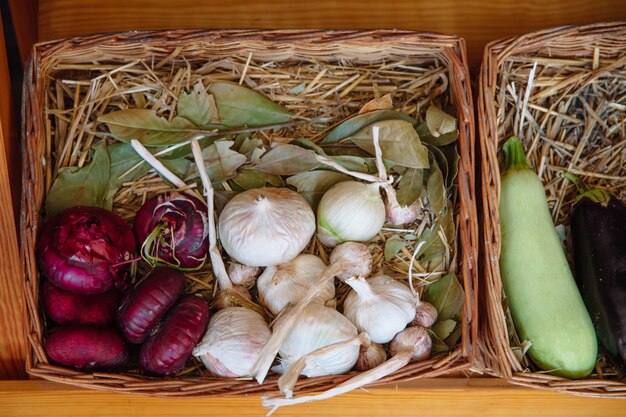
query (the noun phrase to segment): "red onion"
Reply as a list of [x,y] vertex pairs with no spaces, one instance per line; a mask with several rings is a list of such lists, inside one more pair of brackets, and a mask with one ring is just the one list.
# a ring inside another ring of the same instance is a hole
[[191,356],[192,351],[205,331],[209,320],[209,308],[205,301],[193,295],[186,295],[172,308],[155,333],[150,336],[142,346],[139,359],[141,368],[146,372],[159,375],[169,375],[180,371]]
[[41,291],[41,295],[42,305],[47,317],[59,324],[73,323],[86,325],[99,326],[106,326],[114,321],[115,315],[122,298],[122,293],[115,288],[113,288],[101,294],[76,294],[62,289],[56,286],[46,279],[42,284]]
[[37,255],[42,271],[55,285],[69,291],[84,294],[92,294],[105,292],[115,286],[122,289],[126,286],[128,264],[124,263],[131,259],[135,249],[135,239],[129,225],[118,215],[110,211],[96,207],[76,206],[68,209],[48,221],[42,230],[38,245]]
[[137,213],[135,221],[135,232],[138,241],[142,243],[142,257],[153,266],[168,266],[183,270],[193,270],[201,268],[207,257],[209,246],[208,232],[209,230],[207,205],[197,198],[188,194],[173,192],[158,195],[148,200]]
[[45,347],[46,353],[50,360],[57,363],[81,370],[118,370],[126,364],[129,358],[129,353],[124,339],[117,333],[112,330],[73,325],[55,330],[48,335]]
[[132,343],[142,343],[150,333],[158,324],[161,319],[176,302],[178,298],[182,295],[185,288],[185,276],[180,272],[170,268],[161,267],[155,269],[148,274],[127,293],[119,309],[117,317],[118,324],[127,340]]

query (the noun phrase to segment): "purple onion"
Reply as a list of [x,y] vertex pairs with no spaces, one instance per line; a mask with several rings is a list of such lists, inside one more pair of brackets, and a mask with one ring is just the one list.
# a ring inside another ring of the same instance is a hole
[[127,340],[132,343],[142,343],[150,333],[158,324],[161,319],[174,304],[183,293],[185,288],[185,277],[181,272],[170,268],[160,267],[153,270],[131,289],[127,293],[119,309],[117,316],[118,325]]
[[52,283],[63,289],[80,294],[93,294],[105,292],[115,286],[120,289],[126,288],[128,263],[133,257],[136,245],[135,238],[129,225],[118,215],[110,211],[96,207],[77,206],[68,209],[48,221],[42,230],[38,245],[37,254],[41,269]]
[[171,375],[181,370],[190,358],[193,350],[205,331],[209,320],[209,308],[206,302],[194,295],[186,295],[172,308],[158,328],[142,345],[139,358],[141,368],[148,373],[160,375]]
[[158,195],[150,199],[141,207],[136,216],[135,223],[135,232],[137,239],[142,245],[141,253],[143,258],[153,266],[167,266],[183,270],[193,270],[201,268],[207,257],[209,245],[208,232],[208,209],[205,203],[193,196],[182,193],[172,192]]

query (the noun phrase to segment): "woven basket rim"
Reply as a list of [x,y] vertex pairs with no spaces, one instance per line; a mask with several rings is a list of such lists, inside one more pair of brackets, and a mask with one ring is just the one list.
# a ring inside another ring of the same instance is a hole
[[545,29],[518,36],[509,37],[491,42],[486,46],[480,72],[477,99],[477,114],[479,126],[479,149],[480,157],[479,168],[482,187],[481,212],[484,219],[481,240],[481,258],[485,262],[481,271],[481,293],[485,298],[481,311],[480,335],[479,342],[480,357],[490,365],[488,371],[492,375],[502,377],[515,384],[528,387],[590,397],[611,397],[626,398],[626,383],[589,378],[576,381],[537,372],[527,372],[516,358],[509,344],[504,310],[502,306],[502,284],[499,269],[499,216],[498,212],[499,192],[499,171],[497,157],[497,150],[499,141],[494,94],[499,70],[505,59],[515,55],[534,56],[544,56],[539,53],[548,47],[550,54],[561,57],[558,44],[566,38],[582,38],[609,34],[619,37],[625,56],[626,54],[626,22],[607,22],[582,25],[569,25]]
[[[248,42],[300,44],[345,44],[351,42],[390,44],[398,42],[419,46],[444,55],[450,62],[450,93],[456,97],[461,131],[459,173],[461,238],[463,278],[466,291],[462,344],[447,356],[409,365],[396,373],[377,382],[377,384],[406,381],[419,377],[431,377],[469,369],[473,363],[478,332],[477,315],[477,240],[478,230],[476,213],[474,179],[474,117],[464,40],[455,36],[400,30],[207,30],[136,31],[89,35],[39,43],[34,46],[24,76],[23,125],[23,155],[24,161],[20,255],[23,265],[27,334],[30,343],[27,361],[27,371],[32,375],[59,382],[95,389],[167,397],[194,396],[225,396],[256,395],[276,392],[276,376],[269,377],[262,386],[255,382],[227,379],[165,379],[156,381],[123,375],[99,373],[84,373],[44,363],[37,358],[46,358],[42,346],[42,327],[38,317],[37,286],[38,275],[34,252],[37,230],[40,223],[39,209],[43,196],[43,190],[38,189],[38,161],[33,149],[43,132],[39,113],[42,88],[39,81],[46,73],[43,68],[55,54],[101,46],[112,48],[122,45],[133,45],[141,42],[149,44],[192,44],[197,41],[210,42],[229,41],[244,45]],[[334,386],[354,375],[350,374],[301,380],[296,387],[300,393],[316,391]]]

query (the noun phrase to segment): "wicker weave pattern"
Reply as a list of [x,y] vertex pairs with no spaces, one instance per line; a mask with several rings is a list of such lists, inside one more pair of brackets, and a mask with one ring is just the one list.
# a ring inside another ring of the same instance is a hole
[[[95,389],[168,397],[257,395],[276,391],[276,376],[270,376],[262,386],[253,381],[212,378],[186,377],[158,380],[125,375],[100,373],[82,373],[49,364],[42,346],[43,332],[38,303],[38,272],[34,253],[37,233],[41,223],[41,208],[45,198],[44,169],[42,162],[46,160],[45,118],[43,114],[44,79],[57,64],[89,62],[94,59],[121,64],[139,59],[152,59],[156,62],[182,56],[188,61],[214,59],[235,54],[246,56],[252,51],[256,59],[276,62],[312,58],[320,61],[347,60],[361,62],[400,60],[408,55],[417,60],[445,62],[450,74],[450,94],[457,107],[460,131],[459,148],[461,159],[458,176],[460,200],[459,206],[461,270],[467,298],[464,313],[462,345],[445,357],[409,365],[379,383],[399,382],[421,377],[430,377],[467,369],[472,364],[477,336],[477,226],[474,196],[474,121],[464,42],[456,37],[400,31],[218,31],[195,31],[138,32],[98,35],[37,44],[25,75],[23,108],[24,168],[21,225],[21,255],[24,271],[24,291],[27,305],[28,335],[31,347],[27,364],[30,374],[54,381]],[[301,393],[329,388],[349,378],[351,374],[300,380],[296,388]]]
[[481,297],[485,300],[481,304],[481,334],[480,351],[488,372],[502,376],[519,385],[580,395],[602,397],[626,397],[626,384],[614,380],[594,378],[575,381],[543,374],[528,372],[515,356],[509,342],[505,311],[503,307],[503,291],[499,268],[500,236],[498,207],[500,187],[498,157],[499,146],[513,133],[502,126],[503,110],[499,108],[496,90],[500,81],[499,76],[504,63],[517,65],[516,58],[524,57],[526,62],[531,59],[549,58],[553,67],[566,68],[575,58],[584,58],[589,61],[610,60],[611,64],[596,70],[590,68],[581,74],[576,87],[585,86],[610,68],[623,68],[626,64],[626,24],[601,24],[577,27],[565,27],[547,30],[491,43],[486,48],[479,80],[478,109],[481,162],[480,168],[482,186],[483,250],[484,267]]

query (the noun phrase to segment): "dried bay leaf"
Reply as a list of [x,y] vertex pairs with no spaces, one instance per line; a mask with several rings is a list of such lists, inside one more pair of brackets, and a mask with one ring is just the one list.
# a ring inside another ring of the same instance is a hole
[[326,155],[325,151],[320,147],[316,144],[310,140],[306,138],[298,138],[289,142],[289,144],[293,144],[294,145],[299,146],[305,149],[311,150],[315,152],[320,155]]
[[296,188],[297,192],[301,194],[308,202],[315,209],[324,193],[334,185],[340,182],[349,180],[351,179],[347,175],[332,171],[319,170],[300,173],[292,176],[287,179],[287,184],[288,184]]
[[320,144],[331,144],[339,142],[353,135],[371,124],[387,120],[402,120],[408,122],[413,126],[417,124],[415,120],[406,114],[389,110],[378,110],[357,115],[342,122],[335,127],[321,140]]
[[292,175],[308,171],[315,168],[319,165],[315,152],[300,147],[295,145],[287,144],[280,144],[275,147],[263,155],[251,168],[259,172],[272,175]]
[[331,157],[332,160],[347,170],[355,172],[368,173],[369,169],[366,159],[361,157],[355,156],[343,155],[345,156],[335,156]]
[[[421,142],[411,123],[403,120],[385,120],[375,124],[380,127],[379,134],[379,141],[384,159],[391,161],[395,164],[411,168],[429,168],[428,155],[428,150]],[[376,155],[373,140],[372,126],[368,126],[350,137],[350,140],[359,147],[372,155]]]
[[362,114],[378,110],[393,110],[393,105],[392,100],[390,94],[385,94],[384,96],[371,100],[364,105],[360,110],[358,114]]
[[425,119],[428,129],[433,137],[438,137],[453,132],[457,130],[457,120],[452,116],[448,114],[436,106],[432,105],[427,110]]
[[93,146],[93,153],[91,162],[81,167],[64,167],[60,169],[58,175],[46,197],[46,213],[49,218],[70,207],[81,205],[103,207],[111,210],[110,204],[106,199],[109,182],[110,160],[105,141],[100,141]]
[[264,187],[269,181],[271,176],[266,174],[260,173],[248,168],[243,168],[232,181],[240,187],[245,190]]
[[445,320],[439,320],[432,326],[432,330],[437,336],[441,340],[447,339],[456,327],[458,323],[452,319],[447,319]]
[[188,93],[182,92],[178,98],[177,107],[177,111],[178,115],[189,120],[199,127],[209,127],[219,123],[218,110],[213,96],[207,93],[203,88],[194,88],[194,91]]
[[439,322],[458,317],[462,311],[465,299],[465,294],[463,289],[454,273],[450,273],[441,278],[430,285],[424,294],[424,300],[430,302],[437,309]]
[[437,137],[433,136],[429,130],[425,121],[416,127],[416,131],[423,143],[426,143],[435,146],[444,146],[450,144],[454,142],[458,139],[459,135],[459,131],[457,130],[441,135]]
[[208,92],[212,94],[216,103],[221,124],[231,127],[257,127],[288,122],[293,117],[286,109],[262,95],[246,87],[231,83],[223,82],[218,82],[211,84],[208,88]]
[[243,141],[239,147],[238,151],[249,159],[251,159],[254,151],[258,148],[263,148],[264,145],[262,140],[257,138],[252,138],[247,137]]
[[[202,150],[202,154],[206,171],[211,181],[216,182],[224,181],[237,176],[237,169],[247,161],[246,156],[229,148],[233,147],[234,141],[218,141]],[[198,177],[197,167],[194,163],[191,168],[187,180]]]
[[458,167],[460,158],[457,147],[454,143],[440,148],[439,149],[446,159],[448,169],[445,177],[446,179],[446,185],[449,189],[453,185],[458,175]]
[[431,166],[426,173],[426,190],[429,203],[434,213],[438,216],[445,214],[445,210],[448,202],[445,184],[443,175],[435,160],[431,158]]
[[440,339],[437,336],[431,329],[427,329],[433,343],[431,350],[431,357],[438,354],[446,352],[448,352],[450,349],[448,345]]
[[384,257],[387,262],[394,258],[399,251],[406,245],[406,242],[396,235],[395,235],[385,241],[384,252]]
[[414,168],[410,168],[406,170],[399,183],[396,197],[399,204],[404,207],[411,205],[419,198],[423,190],[423,182],[424,170]]
[[98,118],[99,122],[104,123],[108,126],[112,136],[116,139],[125,142],[130,142],[133,138],[139,141],[145,146],[162,146],[171,145],[189,140],[193,136],[198,133],[197,128],[192,122],[185,118],[177,116],[170,121],[162,117],[157,116],[154,111],[146,109],[128,109],[111,112],[103,115]]

